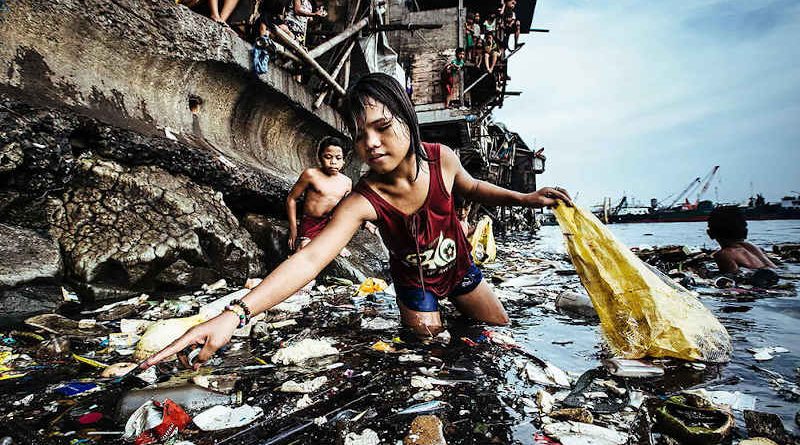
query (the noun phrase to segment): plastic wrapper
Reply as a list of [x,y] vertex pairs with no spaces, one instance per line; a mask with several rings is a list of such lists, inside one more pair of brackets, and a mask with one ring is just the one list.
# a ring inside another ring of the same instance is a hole
[[472,257],[475,264],[478,265],[494,261],[496,257],[496,247],[495,240],[493,235],[492,220],[487,216],[479,221],[473,234],[470,240],[472,247]]
[[660,357],[672,357],[691,361],[728,362],[732,349],[730,336],[713,314],[689,291],[644,263],[615,237],[592,213],[580,208],[561,205],[553,211],[564,234],[569,255],[597,311],[606,340],[616,354],[625,358]]

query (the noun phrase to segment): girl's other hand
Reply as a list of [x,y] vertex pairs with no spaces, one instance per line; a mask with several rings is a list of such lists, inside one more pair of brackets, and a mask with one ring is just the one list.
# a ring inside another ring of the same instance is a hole
[[557,206],[559,200],[564,202],[568,206],[572,208],[573,204],[569,195],[565,189],[558,187],[550,188],[552,187],[545,187],[527,195],[527,200],[530,205],[538,207],[545,207],[552,208]]

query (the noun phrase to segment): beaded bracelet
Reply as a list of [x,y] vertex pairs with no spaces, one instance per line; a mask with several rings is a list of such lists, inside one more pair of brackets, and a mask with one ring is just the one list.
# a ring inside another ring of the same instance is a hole
[[237,328],[240,329],[246,326],[249,320],[244,311],[241,307],[237,305],[232,305],[230,304],[225,307],[225,310],[233,313],[238,316],[239,320],[239,324],[238,324]]
[[251,316],[251,312],[249,308],[242,300],[238,299],[232,299],[229,304],[232,305],[239,306],[244,312],[249,323]]

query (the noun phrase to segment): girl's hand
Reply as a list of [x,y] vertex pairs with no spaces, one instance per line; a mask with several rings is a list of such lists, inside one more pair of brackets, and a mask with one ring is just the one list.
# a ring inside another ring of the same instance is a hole
[[289,251],[292,252],[295,250],[295,247],[297,239],[297,230],[296,228],[294,229],[290,229],[290,235],[289,233],[288,243]]
[[568,206],[572,208],[573,204],[569,195],[565,189],[558,187],[553,188],[549,187],[545,187],[529,194],[525,195],[527,205],[535,207],[545,207],[552,208],[557,206],[559,200],[564,202]]
[[192,367],[196,370],[204,363],[220,348],[229,342],[239,322],[238,316],[232,312],[226,310],[216,317],[192,328],[179,338],[162,350],[149,358],[139,366],[144,370],[179,352],[191,345],[197,345],[203,347]]

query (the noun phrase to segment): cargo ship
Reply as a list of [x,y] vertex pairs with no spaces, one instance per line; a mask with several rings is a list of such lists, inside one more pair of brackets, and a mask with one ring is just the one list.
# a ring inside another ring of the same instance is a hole
[[[706,221],[714,208],[722,206],[728,207],[732,205],[716,204],[709,200],[705,200],[694,204],[685,203],[680,206],[670,208],[660,209],[653,207],[643,209],[646,211],[627,211],[623,208],[609,216],[609,223],[642,223],[665,222],[685,222]],[[758,195],[755,199],[751,199],[747,206],[736,205],[742,212],[747,220],[767,220],[800,219],[800,197],[794,196],[786,196],[778,203],[767,203],[762,196]]]

